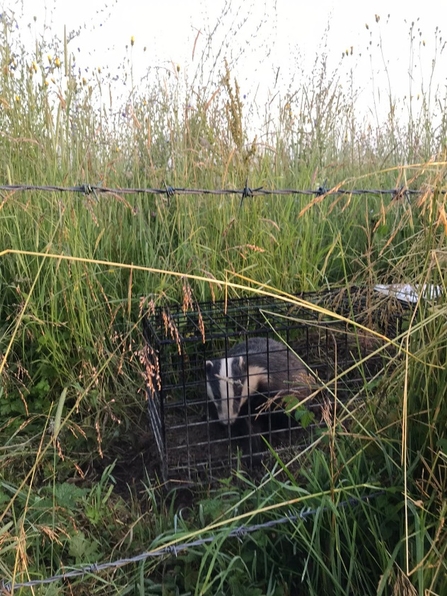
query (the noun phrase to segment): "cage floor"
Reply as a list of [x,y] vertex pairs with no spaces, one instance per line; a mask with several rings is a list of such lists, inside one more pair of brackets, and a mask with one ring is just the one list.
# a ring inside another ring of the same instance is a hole
[[[326,432],[327,426],[322,417],[322,407],[326,408],[327,420],[333,420],[335,415],[335,405],[327,400],[322,404],[313,404],[308,409],[312,414],[312,419],[304,427],[295,422],[290,422],[286,428],[276,428],[272,426],[267,432],[261,432],[255,427],[248,426],[244,434],[239,435],[236,429],[224,425],[217,420],[199,414],[190,416],[186,425],[183,415],[169,409],[166,414],[166,457],[167,475],[171,481],[179,480],[181,482],[189,481],[194,482],[209,478],[218,478],[228,476],[232,469],[243,468],[251,472],[274,460],[270,447],[279,456],[289,457],[297,454],[310,445],[312,441]],[[338,403],[338,410],[343,416],[346,425],[347,418],[346,413],[363,407],[364,401],[358,396],[345,403]],[[270,412],[263,415],[271,416]]]

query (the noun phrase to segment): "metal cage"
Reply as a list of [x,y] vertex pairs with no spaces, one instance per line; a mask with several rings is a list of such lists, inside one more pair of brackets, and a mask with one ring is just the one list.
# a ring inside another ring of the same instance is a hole
[[[270,445],[277,452],[303,449],[322,428],[321,414],[322,403],[335,405],[334,392],[339,403],[349,404],[361,398],[362,390],[371,379],[383,370],[383,356],[376,353],[380,343],[376,337],[355,326],[336,319],[327,312],[278,298],[256,297],[197,303],[194,308],[185,309],[181,305],[155,306],[144,316],[145,360],[149,417],[158,452],[163,480],[168,481],[194,482],[215,478],[242,464],[250,468],[260,463],[270,452]],[[305,362],[320,388],[293,415],[283,416],[279,427],[270,419],[278,414],[278,408],[266,408],[262,411],[251,411],[249,405],[243,432],[232,425],[225,425],[217,420],[214,406],[207,396],[205,362],[216,357],[226,357],[232,346],[251,337],[279,338]],[[367,324],[395,333],[404,310],[398,301],[375,299],[372,304],[370,295],[359,289],[299,295],[301,300]],[[261,415],[270,417],[260,432],[256,422]]]

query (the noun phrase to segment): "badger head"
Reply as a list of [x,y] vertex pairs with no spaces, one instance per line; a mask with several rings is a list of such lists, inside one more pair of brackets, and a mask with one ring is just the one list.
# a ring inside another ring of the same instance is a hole
[[223,424],[232,425],[238,417],[241,408],[248,398],[247,392],[246,375],[246,363],[243,357],[240,356],[206,361],[207,391],[209,399],[212,400],[217,411],[219,421]]

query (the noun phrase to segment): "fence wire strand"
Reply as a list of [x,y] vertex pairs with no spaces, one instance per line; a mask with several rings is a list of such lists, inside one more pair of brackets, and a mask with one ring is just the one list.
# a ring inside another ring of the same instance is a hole
[[353,497],[340,502],[331,507],[327,506],[314,509],[304,508],[297,514],[284,516],[274,520],[248,526],[238,526],[226,534],[222,532],[218,535],[214,535],[175,545],[162,546],[153,550],[144,552],[134,556],[120,559],[110,562],[90,564],[42,579],[37,579],[19,583],[8,582],[3,579],[0,580],[0,594],[10,595],[16,590],[23,588],[30,588],[87,575],[96,575],[101,571],[119,568],[129,564],[141,562],[149,558],[177,555],[183,551],[211,543],[219,538],[236,538],[241,540],[250,533],[288,523],[304,521],[320,512],[332,511],[334,507],[338,509],[345,508],[351,505],[355,506],[363,502],[367,502],[383,495],[385,491],[379,491],[360,497]]
[[25,191],[66,192],[78,193],[86,195],[94,194],[97,198],[98,194],[146,194],[165,195],[168,199],[176,195],[235,195],[241,197],[241,205],[245,198],[252,198],[256,196],[289,195],[304,195],[321,197],[332,195],[389,195],[395,200],[419,194],[421,190],[410,189],[403,186],[391,189],[345,189],[337,187],[329,188],[321,186],[316,189],[278,189],[250,188],[247,180],[243,189],[211,189],[176,187],[165,185],[165,188],[109,188],[104,186],[85,184],[69,187],[50,185],[28,185],[24,184],[10,185],[0,185],[0,191],[12,192]]

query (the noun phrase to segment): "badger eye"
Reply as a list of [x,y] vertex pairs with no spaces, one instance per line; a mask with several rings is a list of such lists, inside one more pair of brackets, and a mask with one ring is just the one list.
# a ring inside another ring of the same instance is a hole
[[234,397],[235,399],[239,399],[241,396],[243,388],[243,382],[239,379],[237,379],[233,381],[233,385]]

